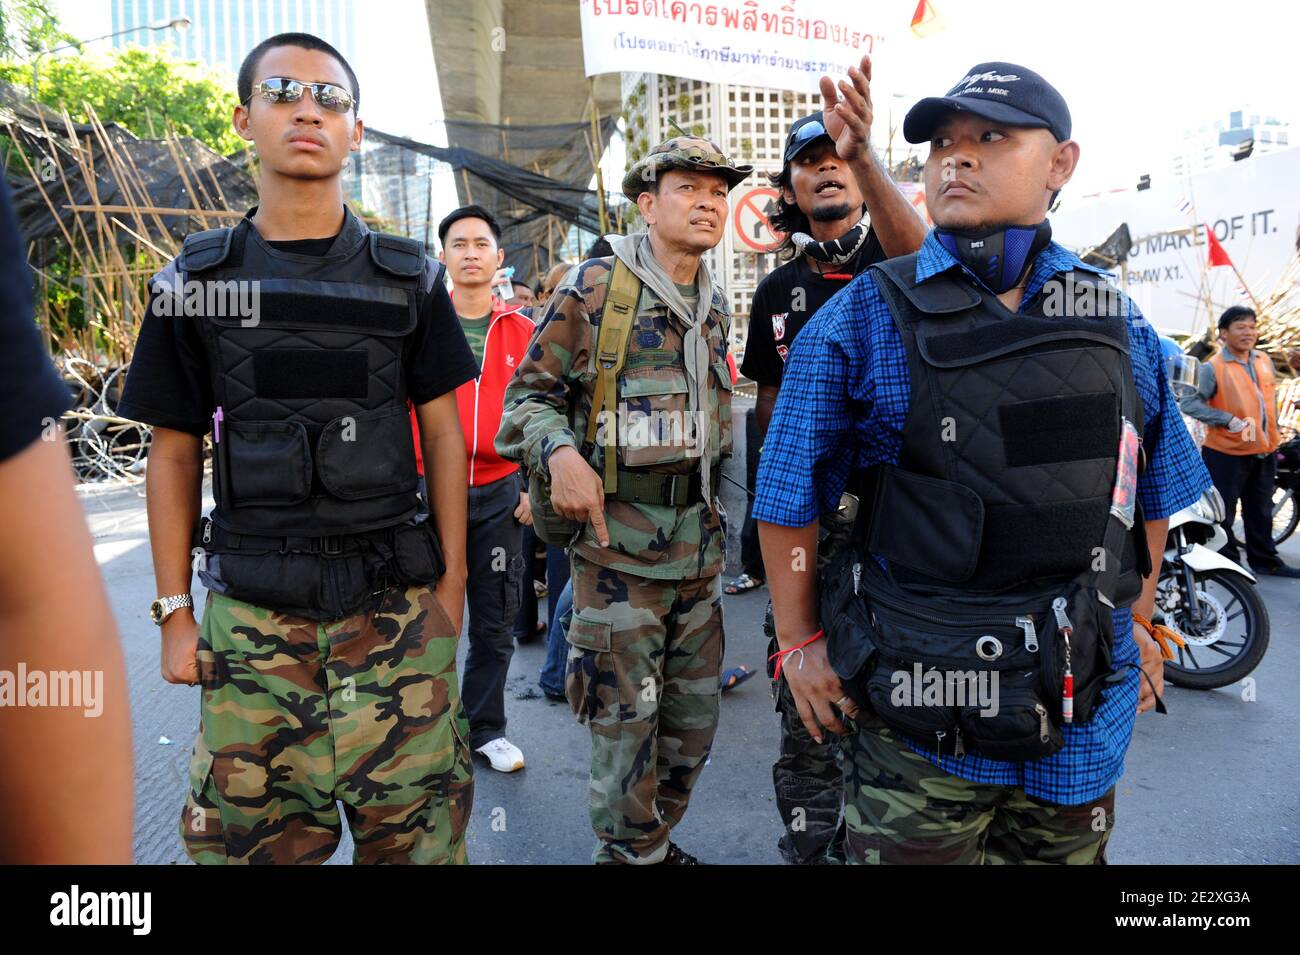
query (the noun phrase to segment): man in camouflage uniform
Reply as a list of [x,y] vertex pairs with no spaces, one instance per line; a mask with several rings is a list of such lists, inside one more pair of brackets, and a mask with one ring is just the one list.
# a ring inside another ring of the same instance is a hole
[[[719,242],[728,216],[727,193],[751,171],[731,164],[709,140],[684,137],[663,142],[627,172],[623,193],[640,208],[649,230],[614,240],[614,256],[586,261],[570,272],[551,298],[529,352],[509,386],[497,450],[546,478],[553,513],[580,523],[571,548],[574,612],[569,633],[566,694],[578,720],[590,727],[592,738],[590,814],[599,842],[592,859],[597,863],[692,864],[695,860],[668,841],[671,828],[681,820],[716,731],[723,646],[720,575],[724,564],[725,528],[716,490],[722,459],[731,449],[730,377],[726,360],[730,313],[701,256]],[[598,375],[598,335],[616,259],[623,261],[642,284],[623,366],[617,382],[617,422],[605,420],[590,446],[583,445]],[[616,443],[617,491],[609,494],[602,476],[611,442]]]

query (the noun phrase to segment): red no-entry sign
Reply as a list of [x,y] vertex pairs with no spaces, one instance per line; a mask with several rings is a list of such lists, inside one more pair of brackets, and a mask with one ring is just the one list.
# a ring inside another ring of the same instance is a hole
[[747,246],[757,252],[771,252],[780,246],[785,238],[785,234],[775,230],[770,223],[770,219],[776,213],[779,194],[774,188],[760,187],[746,192],[736,202],[733,217],[734,227],[739,238]]

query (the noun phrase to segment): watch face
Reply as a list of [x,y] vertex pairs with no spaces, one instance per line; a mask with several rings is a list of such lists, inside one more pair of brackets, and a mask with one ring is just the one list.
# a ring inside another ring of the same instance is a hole
[[152,620],[156,625],[162,623],[163,612],[162,601],[156,600],[151,604],[149,613]]

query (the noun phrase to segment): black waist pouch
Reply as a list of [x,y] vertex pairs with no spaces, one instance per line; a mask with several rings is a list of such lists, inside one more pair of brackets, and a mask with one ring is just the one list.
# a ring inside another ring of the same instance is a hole
[[828,661],[844,687],[845,693],[861,707],[868,705],[862,678],[876,654],[873,628],[866,603],[858,593],[862,557],[859,552],[846,545],[833,555],[827,563],[819,569],[818,578],[819,622],[826,636]]
[[372,596],[374,589],[370,584],[366,558],[359,552],[335,555],[294,552],[239,550],[209,553],[205,560],[207,570],[200,570],[200,579],[210,590],[259,607],[320,622],[336,620],[360,611]]
[[998,760],[1023,761],[1048,757],[1064,745],[1066,662],[1073,679],[1071,722],[1089,721],[1110,670],[1114,636],[1111,609],[1101,602],[1085,575],[1051,593],[987,598],[919,596],[896,588],[868,555],[863,561],[848,555],[828,565],[819,591],[831,665],[855,701],[872,709],[886,725],[945,755],[960,756],[973,751]]
[[399,525],[391,530],[392,563],[391,568],[394,584],[405,585],[436,582],[445,573],[445,562],[438,539],[431,523],[426,518]]
[[394,587],[435,583],[445,571],[444,558],[432,524],[419,518],[384,530],[317,541],[291,539],[273,547],[270,539],[228,535],[217,529],[205,546],[205,566],[200,568],[200,579],[210,590],[264,608],[317,621],[331,621],[357,613],[385,591]]

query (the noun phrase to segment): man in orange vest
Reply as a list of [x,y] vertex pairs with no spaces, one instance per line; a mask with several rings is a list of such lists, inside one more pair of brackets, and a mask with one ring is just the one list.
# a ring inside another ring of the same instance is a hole
[[1204,461],[1225,503],[1225,528],[1229,533],[1229,543],[1222,553],[1233,560],[1240,560],[1231,531],[1240,498],[1248,559],[1253,573],[1286,577],[1300,577],[1300,570],[1282,563],[1272,539],[1272,502],[1276,473],[1275,451],[1279,443],[1274,367],[1268,355],[1254,348],[1258,338],[1255,312],[1244,306],[1232,306],[1223,313],[1218,324],[1221,348],[1201,367],[1197,391],[1181,399],[1182,411],[1210,426],[1202,452]]

